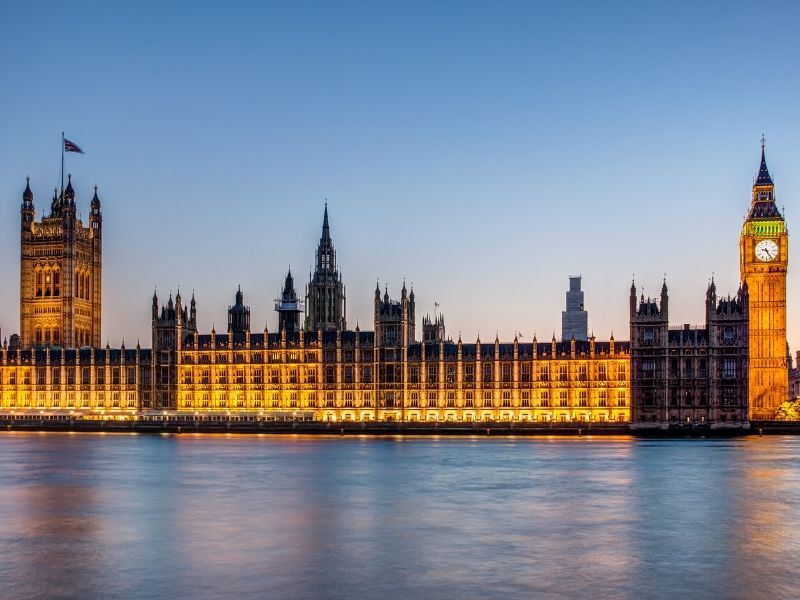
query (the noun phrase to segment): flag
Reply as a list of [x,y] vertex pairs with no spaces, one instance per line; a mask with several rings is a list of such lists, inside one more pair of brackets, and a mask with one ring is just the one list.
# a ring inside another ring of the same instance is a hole
[[64,138],[64,152],[73,152],[80,153],[84,154],[84,151],[76,144],[68,139]]

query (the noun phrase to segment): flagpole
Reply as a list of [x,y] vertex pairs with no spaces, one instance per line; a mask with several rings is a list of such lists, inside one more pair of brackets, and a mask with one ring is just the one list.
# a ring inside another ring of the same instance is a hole
[[64,143],[65,136],[64,138],[64,133],[62,130],[61,158],[61,191],[63,197],[64,183],[64,148],[65,142]]

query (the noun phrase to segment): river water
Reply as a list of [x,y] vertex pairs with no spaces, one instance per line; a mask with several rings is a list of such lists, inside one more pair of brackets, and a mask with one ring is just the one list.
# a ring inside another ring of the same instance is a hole
[[388,600],[398,598],[800,598],[800,437],[771,437],[724,440],[637,440],[630,438],[342,438],[249,436],[1,433],[0,438],[0,598],[339,598]]

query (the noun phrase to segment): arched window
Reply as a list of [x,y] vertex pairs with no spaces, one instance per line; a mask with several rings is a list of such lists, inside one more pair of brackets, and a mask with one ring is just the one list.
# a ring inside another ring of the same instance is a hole
[[44,270],[44,296],[52,296],[52,278],[50,268]]
[[39,343],[42,341],[42,330],[41,326],[37,326],[35,330],[35,341]]
[[49,327],[45,327],[44,330],[44,342],[49,343],[51,339],[51,331]]
[[76,272],[75,277],[75,287],[74,294],[72,294],[76,297],[80,297],[79,296],[80,274]]
[[54,325],[52,335],[52,339],[54,343],[59,343],[60,341],[60,331],[58,327]]
[[91,300],[91,278],[89,274],[87,272],[86,279],[86,294],[85,298],[88,300]]
[[60,296],[60,268],[55,268],[52,275],[53,279],[54,296]]
[[40,298],[43,294],[43,274],[41,270],[37,268],[35,276],[35,289],[36,287],[35,295]]

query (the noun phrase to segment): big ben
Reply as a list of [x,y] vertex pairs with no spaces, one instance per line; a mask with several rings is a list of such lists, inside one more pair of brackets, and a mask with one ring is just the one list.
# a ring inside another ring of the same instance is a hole
[[788,376],[786,326],[786,282],[788,258],[788,233],[783,216],[775,203],[774,185],[766,164],[763,138],[760,167],[752,191],[752,200],[749,213],[744,223],[740,239],[740,268],[742,282],[747,285],[749,296],[749,414],[751,420],[773,420],[777,407],[788,398]]

